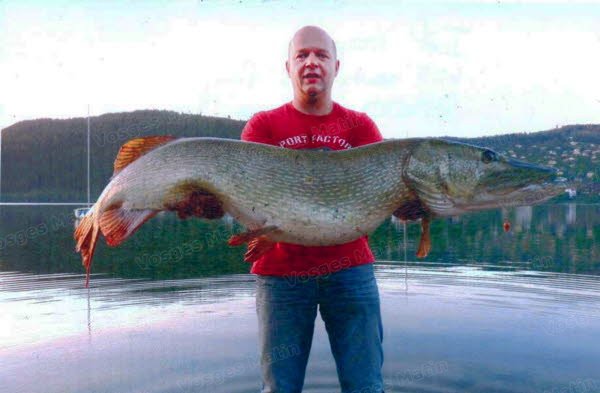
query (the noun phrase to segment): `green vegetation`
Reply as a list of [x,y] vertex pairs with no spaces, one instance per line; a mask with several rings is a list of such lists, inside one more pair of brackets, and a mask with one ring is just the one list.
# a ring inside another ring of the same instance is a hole
[[[86,201],[86,147],[86,118],[74,118],[65,120],[41,119],[20,122],[2,130],[2,201],[36,201],[41,202]],[[478,138],[445,138],[488,147],[517,159],[553,166],[559,169],[564,177],[575,180],[578,202],[600,202],[600,125],[575,125],[534,133],[520,133]],[[178,113],[170,111],[143,110],[125,113],[113,113],[91,118],[91,162],[90,167],[92,201],[96,199],[112,175],[112,165],[119,147],[128,140],[137,136],[157,135],[192,136],[208,136],[238,139],[245,122],[231,119]],[[559,201],[568,199],[566,195],[553,200]]]
[[[498,270],[520,269],[600,275],[600,205],[573,204],[569,204],[499,209],[465,214],[459,217],[434,219],[431,224],[432,250],[425,260],[417,260],[415,256],[422,229],[418,222],[407,222],[407,260],[419,264],[424,262],[456,265],[479,264],[483,269]],[[227,240],[234,234],[239,234],[245,228],[230,220],[178,219],[175,213],[165,212],[148,221],[129,239],[116,247],[109,247],[101,238],[94,259],[92,272],[123,278],[177,279],[248,272],[250,265],[242,260],[247,247],[228,247]],[[26,206],[14,206],[0,210],[0,271],[17,271],[43,274],[67,272],[82,273],[81,256],[74,251],[74,216],[70,207]],[[404,261],[403,224],[397,220],[386,220],[368,239],[377,261]],[[512,223],[511,230],[506,233],[503,229],[504,218]]]
[[[560,175],[572,181],[577,191],[576,202],[600,202],[600,125],[571,125],[552,130],[530,133],[515,133],[488,137],[468,138],[445,138],[487,147],[513,158],[554,167],[558,169]],[[552,200],[558,202],[567,200],[569,196],[565,195]]]
[[[74,118],[65,120],[41,119],[20,122],[2,130],[2,201],[35,201],[40,202],[83,201],[87,200],[87,155],[87,118]],[[91,198],[95,200],[112,176],[114,159],[121,145],[133,137],[166,134],[180,137],[207,136],[238,139],[245,122],[231,119],[185,114],[168,111],[155,111],[145,110],[125,113],[113,113],[91,118],[90,158]]]

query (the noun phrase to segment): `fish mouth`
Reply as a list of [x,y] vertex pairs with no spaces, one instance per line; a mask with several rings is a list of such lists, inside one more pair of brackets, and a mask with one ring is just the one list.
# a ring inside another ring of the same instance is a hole
[[517,189],[503,190],[504,192],[490,192],[483,190],[477,195],[471,203],[457,206],[460,210],[471,211],[503,207],[528,206],[546,201],[564,192],[568,186],[567,182],[560,180],[553,180],[540,183],[529,184],[523,187]]
[[557,177],[558,169],[511,159],[506,159],[503,163],[506,169],[500,171],[492,172],[483,178],[481,180],[477,187],[478,193],[488,193],[497,196],[509,196],[516,192],[534,192],[540,190],[534,190],[536,186],[541,188],[542,190],[551,189]]
[[538,171],[542,171],[549,174],[554,175],[559,171],[556,168],[540,165],[512,159],[506,159],[506,163],[514,167],[518,168],[531,169]]
[[527,162],[511,159],[510,159],[505,162],[516,170],[522,172],[528,176],[530,176],[530,180],[534,178],[541,179],[548,181],[554,181],[557,177],[558,173],[558,169],[551,167],[529,163]]
[[541,203],[550,199],[564,192],[569,187],[566,182],[557,180],[535,184],[529,184],[522,188],[505,191],[503,194],[490,192],[482,190],[466,199],[451,197],[443,193],[438,193],[423,188],[419,189],[419,198],[424,209],[432,213],[437,216],[450,216],[463,214],[463,213],[494,209],[506,207],[527,206]]

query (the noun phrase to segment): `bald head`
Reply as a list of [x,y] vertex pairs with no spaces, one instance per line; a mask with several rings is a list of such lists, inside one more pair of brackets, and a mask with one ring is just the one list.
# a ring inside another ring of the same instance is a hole
[[335,42],[327,32],[318,26],[312,26],[308,25],[301,28],[296,32],[290,41],[288,47],[288,57],[291,57],[294,51],[302,47],[308,43],[318,44],[328,51],[332,54],[333,59],[337,59],[337,52]]
[[328,114],[334,104],[331,97],[332,84],[339,70],[339,60],[337,60],[336,48],[333,39],[321,28],[314,26],[305,26],[298,30],[290,41],[288,57],[286,64],[286,70],[291,80],[294,91],[294,107],[303,109],[304,113],[319,114]]

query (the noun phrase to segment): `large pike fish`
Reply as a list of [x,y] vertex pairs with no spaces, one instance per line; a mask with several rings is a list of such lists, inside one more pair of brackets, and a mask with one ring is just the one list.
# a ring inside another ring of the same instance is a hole
[[538,203],[556,195],[565,188],[553,181],[556,175],[554,169],[509,159],[486,148],[437,139],[390,140],[342,151],[291,150],[264,144],[217,138],[178,138],[159,136],[133,139],[122,146],[114,163],[114,175],[94,205],[75,230],[76,250],[81,253],[86,272],[86,288],[89,283],[90,268],[98,236],[101,232],[109,245],[116,246],[132,235],[143,223],[162,210],[176,211],[180,218],[195,216],[211,219],[221,218],[226,212],[247,228],[247,232],[235,235],[228,241],[230,245],[249,244],[245,260],[254,261],[277,242],[316,246],[346,243],[372,232],[386,219],[393,215],[403,220],[421,220],[422,230],[417,256],[425,257],[430,249],[429,222],[434,217],[459,215],[471,211]]

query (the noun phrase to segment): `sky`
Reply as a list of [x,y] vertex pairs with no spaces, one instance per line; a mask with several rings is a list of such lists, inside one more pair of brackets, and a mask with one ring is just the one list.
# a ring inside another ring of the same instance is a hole
[[432,136],[477,136],[545,130],[568,124],[600,124],[600,2],[445,1],[429,2],[373,1],[292,2],[282,1],[4,1],[0,1],[0,129],[26,119],[86,117],[89,105],[91,115],[146,109],[163,109],[187,113],[222,116],[246,120],[255,112],[276,107],[292,99],[292,88],[284,67],[288,42],[296,30],[305,25],[318,25],[327,30],[336,42],[341,66],[333,88],[333,99],[344,106],[364,112],[374,119],[385,138]]

